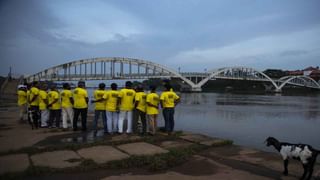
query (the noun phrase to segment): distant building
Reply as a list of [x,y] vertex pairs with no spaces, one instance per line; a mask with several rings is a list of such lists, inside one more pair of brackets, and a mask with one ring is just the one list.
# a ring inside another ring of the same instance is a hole
[[292,76],[296,76],[301,75],[308,76],[316,81],[319,81],[320,79],[320,73],[319,66],[315,67],[309,66],[311,67],[308,67],[302,70],[287,71],[288,75]]

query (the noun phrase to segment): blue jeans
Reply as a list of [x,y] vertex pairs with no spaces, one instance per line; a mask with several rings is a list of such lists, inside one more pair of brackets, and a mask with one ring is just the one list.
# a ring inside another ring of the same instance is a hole
[[172,132],[174,129],[174,108],[164,108],[163,111],[163,115],[165,122],[165,128],[167,132]]
[[97,126],[98,120],[100,116],[100,114],[102,115],[102,119],[104,128],[104,132],[108,132],[107,126],[106,111],[104,110],[95,110],[95,115],[93,124],[93,128],[96,132],[97,130]]

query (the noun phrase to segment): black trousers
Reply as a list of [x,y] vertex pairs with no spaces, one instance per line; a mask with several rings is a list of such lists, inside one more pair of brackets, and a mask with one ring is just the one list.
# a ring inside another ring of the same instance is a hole
[[140,118],[142,125],[142,132],[140,133],[146,133],[147,126],[146,117],[146,113],[138,109],[135,109],[134,112],[134,116],[132,124],[133,124],[133,131],[136,132],[137,132],[137,128],[138,128],[137,126],[139,118]]
[[53,125],[55,121],[55,126],[58,127],[60,127],[61,115],[61,110],[59,109],[57,110],[50,110],[49,117],[48,126],[50,127],[54,126]]
[[88,108],[84,108],[78,109],[80,108],[74,108],[74,113],[73,126],[73,130],[76,131],[78,130],[77,124],[79,115],[81,116],[82,131],[86,131],[87,127],[87,114]]
[[39,126],[40,113],[39,106],[31,106],[29,107],[28,116],[28,120],[32,127],[33,130],[34,126],[36,128],[40,127]]

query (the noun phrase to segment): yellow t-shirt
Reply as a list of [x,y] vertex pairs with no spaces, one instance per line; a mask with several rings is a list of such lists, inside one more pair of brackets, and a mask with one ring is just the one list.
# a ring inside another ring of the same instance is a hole
[[55,91],[50,91],[48,94],[48,98],[49,104],[50,104],[56,100],[58,100],[58,101],[51,105],[52,106],[48,108],[52,110],[57,110],[61,108],[60,101],[59,102],[60,97],[59,92]]
[[103,98],[107,101],[105,103],[106,107],[106,110],[110,112],[114,112],[117,111],[117,103],[118,99],[119,91],[113,90],[107,90],[109,91],[105,91],[107,92],[105,93]]
[[120,90],[118,97],[122,98],[121,99],[120,104],[120,110],[123,111],[132,111],[134,107],[134,98],[136,93],[133,89],[129,89],[123,88],[125,89]]
[[146,93],[142,92],[137,92],[139,93],[136,93],[135,97],[135,101],[139,101],[137,108],[139,110],[143,112],[146,112]]
[[27,92],[22,90],[18,90],[17,95],[18,93],[18,104],[19,106],[23,105],[27,103]]
[[[99,100],[103,99],[104,96],[106,92],[105,90],[98,90],[100,89],[94,91],[94,98],[95,100]],[[106,109],[105,105],[105,101],[103,100],[104,101],[96,102],[95,103],[95,110],[104,110]]]
[[[29,100],[30,101],[37,95],[39,95],[39,89],[35,87],[33,87],[30,89]],[[30,105],[33,106],[39,106],[39,97],[37,97],[33,102],[32,101]]]
[[62,108],[67,108],[72,107],[72,102],[71,104],[70,97],[71,99],[73,95],[71,90],[63,89],[65,90],[62,90],[60,94],[61,94],[61,104]]
[[74,91],[73,95],[74,101],[74,108],[80,108],[78,109],[87,108],[88,106],[88,105],[86,101],[86,98],[88,98],[87,90],[86,90],[82,88],[77,87]]
[[47,103],[46,105],[47,96],[48,96],[47,92],[43,90],[39,90],[39,108],[40,110],[44,110],[47,109]]
[[179,99],[179,97],[175,92],[171,91],[166,91],[162,93],[160,97],[160,101],[161,99],[162,101],[163,108],[172,108],[176,105],[175,104],[174,102]]
[[160,101],[158,94],[154,93],[150,93],[147,95],[146,102],[147,102],[146,109],[146,113],[149,115],[159,114],[158,108],[152,107],[154,106],[149,106],[148,103],[152,104],[153,105],[158,106],[159,104],[159,99]]

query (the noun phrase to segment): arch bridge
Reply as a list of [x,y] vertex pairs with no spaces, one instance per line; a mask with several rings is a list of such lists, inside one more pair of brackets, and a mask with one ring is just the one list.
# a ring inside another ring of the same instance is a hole
[[161,78],[178,78],[191,87],[191,91],[201,91],[203,85],[207,83],[209,80],[222,79],[256,81],[263,81],[271,83],[275,89],[276,92],[280,92],[283,87],[288,84],[298,86],[302,86],[310,88],[320,89],[320,85],[314,80],[306,76],[289,76],[283,77],[277,80],[272,79],[262,72],[250,67],[226,67],[217,69],[202,73],[198,72],[181,73],[162,65],[148,61],[139,59],[115,57],[109,58],[93,58],[74,61],[49,68],[28,77],[27,76],[27,81],[43,81],[47,80],[56,81],[92,80],[102,80],[125,79],[138,79]]

